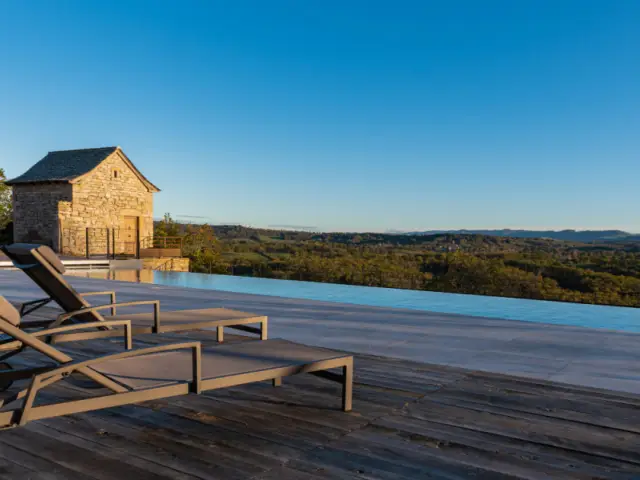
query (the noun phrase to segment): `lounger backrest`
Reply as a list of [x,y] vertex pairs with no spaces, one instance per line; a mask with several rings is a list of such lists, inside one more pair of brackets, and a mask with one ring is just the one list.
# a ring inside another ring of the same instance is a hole
[[[65,268],[59,258],[51,248],[45,245],[23,244],[18,243],[2,247],[2,251],[8,256],[15,266],[24,272],[51,298],[66,312],[70,312],[91,306],[66,280],[63,275]],[[97,312],[91,312],[75,316],[73,321],[88,322],[102,321],[105,319]]]
[[18,322],[20,319],[19,313],[4,297],[0,296],[0,331],[15,340],[19,341],[58,362],[65,363],[72,361],[73,359],[67,355],[41,340],[22,330],[12,320],[12,316],[15,321],[15,314],[17,314]]

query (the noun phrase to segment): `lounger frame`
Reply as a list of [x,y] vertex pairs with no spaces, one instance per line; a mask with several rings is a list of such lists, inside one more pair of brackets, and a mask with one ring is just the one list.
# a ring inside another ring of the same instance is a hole
[[[225,320],[197,321],[189,323],[171,324],[161,324],[161,318],[160,303],[157,299],[144,301],[124,302],[117,305],[121,307],[145,305],[153,305],[153,324],[149,326],[132,325],[132,330],[134,334],[167,333],[216,327],[217,331],[217,338],[218,342],[224,342],[224,329],[225,327],[257,334],[259,335],[261,340],[266,340],[268,337],[268,317],[258,315],[240,319],[237,318]],[[60,314],[51,325],[56,326],[63,324],[76,316],[91,312],[95,312],[111,308],[110,304],[93,306],[70,312]],[[260,327],[253,327],[246,324],[260,323]]]
[[[352,408],[353,368],[353,357],[348,355],[296,365],[277,367],[207,379],[202,379],[202,348],[200,342],[189,342],[131,350],[132,342],[130,322],[121,320],[113,321],[114,326],[125,326],[125,351],[84,361],[74,361],[71,357],[45,342],[42,338],[52,334],[47,331],[32,333],[25,332],[0,315],[0,330],[13,338],[17,349],[30,347],[53,360],[57,365],[26,368],[12,372],[0,372],[0,378],[14,380],[31,378],[28,388],[19,391],[0,402],[0,406],[24,399],[18,408],[0,412],[0,429],[24,425],[29,421],[170,397],[269,380],[276,386],[281,386],[283,377],[307,373],[342,384],[342,409],[349,412]],[[190,381],[182,381],[163,386],[157,386],[141,389],[134,389],[92,368],[104,362],[150,354],[172,351],[187,348],[192,349],[192,377]],[[81,399],[36,406],[35,401],[39,392],[44,388],[59,382],[75,372],[79,373],[111,391],[110,394]],[[58,333],[89,327],[89,325],[70,325],[54,328]],[[341,375],[327,370],[341,368]]]
[[[347,412],[352,409],[353,367],[353,357],[349,355],[306,363],[301,365],[278,367],[243,373],[231,374],[209,379],[202,379],[202,349],[200,341],[158,346],[122,352],[82,361],[77,361],[41,340],[38,335],[22,331],[0,316],[0,330],[14,337],[16,341],[33,348],[58,363],[58,367],[43,367],[44,371],[31,370],[32,377],[28,387],[19,391],[3,401],[0,406],[23,400],[21,406],[0,413],[0,429],[22,426],[31,421],[152,400],[177,396],[269,380],[276,386],[281,385],[282,378],[303,373],[308,373],[342,384],[342,409]],[[187,348],[192,349],[192,378],[188,381],[180,381],[167,385],[138,389],[130,387],[92,368],[104,362]],[[41,390],[58,382],[77,372],[109,390],[110,394],[43,405],[35,405],[36,398]],[[131,332],[129,328],[125,347],[130,348]],[[341,368],[342,375],[327,370]],[[65,332],[77,326],[64,326]],[[0,371],[0,378],[6,374]]]
[[[346,412],[351,411],[352,407],[353,371],[353,356],[345,356],[337,358],[313,362],[300,366],[291,366],[281,367],[211,379],[202,380],[202,391],[206,391],[235,386],[272,379],[274,386],[281,386],[282,378],[304,373],[309,373],[324,379],[342,384],[342,409]],[[337,374],[326,370],[340,368],[343,374]]]
[[[47,297],[40,299],[34,300],[22,303],[20,309],[20,316],[23,317],[45,306],[54,301],[53,297]],[[100,291],[98,292],[85,292],[83,293],[77,292],[79,296],[83,297],[108,295],[110,297],[111,313],[112,317],[116,315],[116,310],[117,306],[116,299],[116,291]]]
[[[153,305],[153,324],[149,326],[134,325],[132,334],[141,334],[166,333],[216,327],[218,342],[224,342],[224,328],[227,327],[259,335],[261,340],[268,339],[268,316],[258,316],[239,319],[201,321],[186,323],[161,325],[160,302],[156,300],[133,301],[117,303],[115,291],[106,291],[79,293],[68,283],[62,274],[51,265],[49,261],[34,248],[29,251],[36,263],[24,265],[20,263],[7,246],[1,248],[14,264],[29,276],[49,297],[24,303],[20,311],[22,316],[41,308],[52,301],[58,303],[66,312],[60,315],[54,321],[30,321],[25,323],[23,328],[56,327],[73,320],[83,321],[82,316],[85,322],[105,321],[105,317],[100,314],[100,310],[111,310],[111,315],[115,316],[118,307],[123,307],[149,305]],[[100,329],[103,333],[89,332],[67,336],[59,336],[52,341],[56,342],[101,338],[120,335],[116,333],[104,333],[111,329],[103,325]],[[108,294],[111,303],[94,306],[89,304],[84,297]],[[57,285],[51,285],[43,278],[43,274],[48,276]],[[70,308],[71,302],[81,308]],[[256,323],[260,323],[260,327],[249,326]],[[65,301],[61,296],[68,295]]]
[[[28,388],[20,391],[4,404],[24,398],[23,406],[0,413],[0,428],[10,428],[24,425],[30,421],[72,414],[152,400],[201,392],[201,342],[188,342],[127,351],[79,362],[68,363],[56,368],[34,375]],[[121,359],[187,348],[192,349],[192,359],[193,377],[191,381],[140,390],[133,390],[90,368],[106,361]],[[111,394],[38,406],[34,406],[37,395],[41,390],[62,380],[75,372],[83,374],[100,385],[111,390]]]

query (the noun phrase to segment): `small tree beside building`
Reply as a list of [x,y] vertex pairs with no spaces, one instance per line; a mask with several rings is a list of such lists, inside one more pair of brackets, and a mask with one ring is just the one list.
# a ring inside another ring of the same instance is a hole
[[10,243],[12,238],[11,226],[12,220],[12,197],[11,188],[5,183],[6,181],[4,170],[0,167],[0,243]]

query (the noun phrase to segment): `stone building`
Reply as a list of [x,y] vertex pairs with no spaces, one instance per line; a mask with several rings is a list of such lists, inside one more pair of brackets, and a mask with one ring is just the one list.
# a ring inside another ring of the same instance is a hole
[[13,188],[14,241],[19,242],[46,243],[60,253],[68,255],[87,255],[87,245],[91,254],[135,254],[144,242],[152,243],[153,229],[153,194],[159,191],[133,164],[119,146],[99,148],[50,152],[22,175],[7,182]]

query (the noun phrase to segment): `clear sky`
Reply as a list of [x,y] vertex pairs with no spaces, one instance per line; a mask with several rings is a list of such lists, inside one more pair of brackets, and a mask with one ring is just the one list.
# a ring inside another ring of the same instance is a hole
[[194,216],[213,223],[307,226],[325,230],[356,230],[478,228],[620,228],[640,233],[640,0],[375,1],[371,0],[271,1],[41,1],[3,0],[0,6],[0,164],[10,177],[17,176],[51,150],[120,145],[136,165],[163,191],[156,196],[156,217],[170,211],[175,217]]

